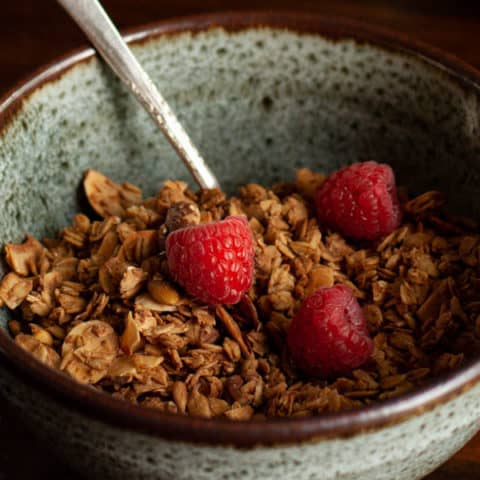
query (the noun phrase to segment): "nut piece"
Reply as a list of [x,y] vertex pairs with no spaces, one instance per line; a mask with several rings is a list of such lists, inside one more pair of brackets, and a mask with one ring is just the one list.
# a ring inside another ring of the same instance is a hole
[[119,287],[125,273],[129,265],[119,256],[112,257],[101,266],[98,272],[98,279],[100,285],[106,294],[110,295],[114,295]]
[[121,279],[119,287],[120,294],[122,299],[128,299],[134,297],[141,289],[147,277],[147,273],[140,268],[128,266],[126,270]]
[[25,299],[29,294],[33,288],[33,281],[30,279],[25,279],[10,271],[2,280],[0,284],[0,306],[5,305],[12,310],[18,307]]
[[114,182],[100,173],[94,170],[88,170],[85,175],[84,182],[84,187],[85,193],[90,204],[95,211],[104,218],[114,216],[124,217],[126,213],[126,209],[131,206],[140,204],[142,200],[142,194],[141,190],[131,184],[125,183],[121,185]]
[[54,349],[44,344],[37,339],[32,336],[23,334],[20,334],[15,337],[15,342],[21,347],[25,350],[29,352],[36,358],[43,363],[53,368],[58,368],[60,361],[60,357]]
[[161,303],[156,302],[149,294],[139,294],[135,299],[135,307],[138,309],[150,310],[153,312],[172,312],[177,310],[177,307],[172,305],[168,305]]
[[333,269],[327,266],[319,265],[314,267],[310,273],[309,281],[307,285],[305,293],[308,295],[312,294],[315,291],[320,288],[333,286],[334,282],[334,273]]
[[178,292],[166,281],[158,277],[154,277],[150,282],[149,280],[147,287],[150,294],[153,299],[158,302],[162,304],[171,305],[179,305],[181,298]]
[[185,383],[180,381],[175,381],[172,386],[172,395],[179,412],[181,413],[185,413],[186,409],[188,394],[187,389]]
[[254,414],[254,410],[249,404],[244,406],[240,406],[237,408],[233,408],[225,412],[225,416],[231,420],[242,421],[250,420]]
[[241,351],[239,346],[238,343],[228,337],[227,336],[224,340],[223,344],[223,348],[228,358],[232,361],[237,362],[240,360],[241,356]]
[[223,324],[228,332],[232,337],[238,344],[244,356],[247,357],[250,355],[250,349],[246,344],[243,338],[242,333],[237,323],[227,311],[221,306],[216,306],[216,314]]
[[188,411],[190,415],[202,417],[207,418],[211,418],[212,414],[208,398],[200,393],[196,390],[193,390],[189,396],[187,405]]
[[65,371],[79,382],[84,383],[94,384],[100,381],[107,373],[118,352],[118,342],[116,333],[110,325],[104,322],[96,320],[92,320],[84,323],[80,323],[71,330],[65,338],[62,348],[62,360],[60,368]]
[[226,401],[222,399],[210,397],[209,400],[210,408],[212,412],[213,416],[220,416],[226,412],[230,407],[230,406],[227,401]]
[[176,202],[168,209],[165,223],[169,232],[190,226],[196,225],[200,223],[200,212],[198,207],[196,204],[188,202]]
[[133,319],[133,316],[131,312],[128,312],[126,320],[126,324],[125,329],[122,336],[120,340],[120,347],[126,354],[130,355],[139,349],[142,345],[142,341],[140,333],[138,327],[136,323]]

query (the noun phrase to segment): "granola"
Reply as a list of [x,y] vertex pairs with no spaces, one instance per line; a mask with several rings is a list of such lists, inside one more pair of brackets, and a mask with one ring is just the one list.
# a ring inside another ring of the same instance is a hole
[[[10,269],[0,284],[0,304],[14,311],[9,330],[17,343],[47,365],[59,369],[76,380],[130,402],[166,412],[210,418],[223,416],[233,420],[261,419],[274,416],[306,416],[355,408],[401,395],[458,366],[480,351],[480,236],[474,223],[447,215],[443,194],[433,191],[412,199],[402,193],[403,224],[380,242],[354,243],[335,232],[320,228],[314,213],[313,194],[326,177],[302,168],[294,182],[275,185],[270,189],[254,184],[242,185],[236,197],[228,197],[217,189],[192,192],[184,182],[167,181],[155,197],[144,199],[140,189],[130,184],[119,185],[95,171],[88,171],[83,182],[88,200],[102,219],[90,219],[81,213],[55,238],[40,242],[29,236],[23,244],[5,246],[5,257]],[[197,302],[170,279],[165,254],[165,241],[169,232],[182,227],[221,219],[229,215],[246,215],[255,237],[255,282],[238,305],[212,307]],[[348,285],[361,303],[375,347],[370,362],[350,375],[332,379],[303,378],[291,362],[285,337],[292,318],[303,299],[319,288],[336,284]]]

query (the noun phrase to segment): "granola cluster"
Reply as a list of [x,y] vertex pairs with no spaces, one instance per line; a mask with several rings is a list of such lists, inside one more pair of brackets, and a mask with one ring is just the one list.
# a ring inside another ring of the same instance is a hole
[[[8,325],[17,343],[47,365],[61,370],[78,381],[134,403],[172,413],[243,420],[276,416],[307,416],[353,408],[400,395],[461,364],[468,357],[480,352],[480,236],[471,222],[450,218],[444,211],[443,195],[431,191],[411,200],[401,193],[404,220],[401,226],[380,242],[352,243],[333,232],[319,228],[314,211],[313,195],[325,177],[305,169],[298,171],[295,182],[276,185],[271,190],[255,184],[241,186],[237,196],[228,198],[219,190],[190,191],[183,182],[167,181],[156,197],[143,199],[141,190],[130,184],[118,185],[95,171],[87,172],[84,183],[88,200],[103,220],[91,220],[81,213],[54,239],[44,239],[42,243],[29,236],[24,243],[5,246],[5,258],[11,270],[0,283],[0,305],[13,310],[14,319]],[[195,301],[170,279],[165,254],[165,241],[169,232],[182,227],[221,219],[229,215],[246,215],[255,237],[255,281],[249,292],[237,305],[210,307]],[[317,289],[343,283],[352,289],[363,309],[374,344],[372,360],[349,376],[327,379],[302,377],[291,362],[286,343],[288,325],[303,299]]]

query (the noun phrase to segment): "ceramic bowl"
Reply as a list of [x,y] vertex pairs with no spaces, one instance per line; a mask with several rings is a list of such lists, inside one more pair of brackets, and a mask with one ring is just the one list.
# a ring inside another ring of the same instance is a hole
[[[419,191],[434,188],[445,191],[456,211],[480,218],[480,134],[479,129],[480,75],[460,62],[388,34],[376,32],[352,22],[290,15],[236,14],[185,19],[147,27],[128,36],[135,53],[166,96],[227,190],[247,181],[270,182],[291,177],[296,167],[306,166],[327,172],[354,161],[371,159],[392,164],[400,181]],[[412,480],[426,475],[464,445],[480,428],[480,361],[473,363],[419,391],[357,411],[311,418],[240,423],[173,416],[132,406],[78,384],[36,362],[13,343],[6,332],[7,313],[0,312],[0,390],[37,434],[69,463],[90,478],[139,479],[271,479]],[[188,179],[187,172],[149,118],[88,48],[46,67],[14,90],[0,105],[0,243],[21,240],[26,231],[39,236],[50,234],[68,223],[79,206],[75,193],[84,170],[93,167],[118,180],[132,180],[152,194],[166,178]]]

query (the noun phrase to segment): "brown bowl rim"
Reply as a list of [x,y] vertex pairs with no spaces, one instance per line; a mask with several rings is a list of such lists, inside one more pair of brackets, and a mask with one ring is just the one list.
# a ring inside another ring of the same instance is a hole
[[[347,437],[364,432],[380,429],[403,421],[455,398],[475,385],[480,379],[480,359],[471,362],[454,372],[440,377],[430,384],[399,397],[356,410],[333,413],[307,418],[280,418],[235,422],[224,419],[205,419],[169,414],[131,404],[78,383],[61,373],[45,366],[14,343],[6,331],[0,330],[0,356],[3,366],[47,395],[65,403],[75,411],[111,425],[166,439],[208,445],[227,445],[243,448],[265,445],[274,446],[316,441],[327,438]],[[289,30],[299,34],[316,34],[333,40],[350,39],[416,58],[444,73],[461,86],[480,89],[480,72],[454,56],[395,32],[343,17],[331,17],[294,12],[247,11],[243,12],[225,12],[183,17],[157,22],[127,30],[127,38],[130,44],[140,44],[161,36],[189,33],[193,34],[219,28],[232,32],[258,28]],[[71,69],[95,57],[94,49],[84,46],[40,68],[25,79],[17,83],[0,101],[0,135],[20,110],[24,101],[41,87],[56,80]]]

